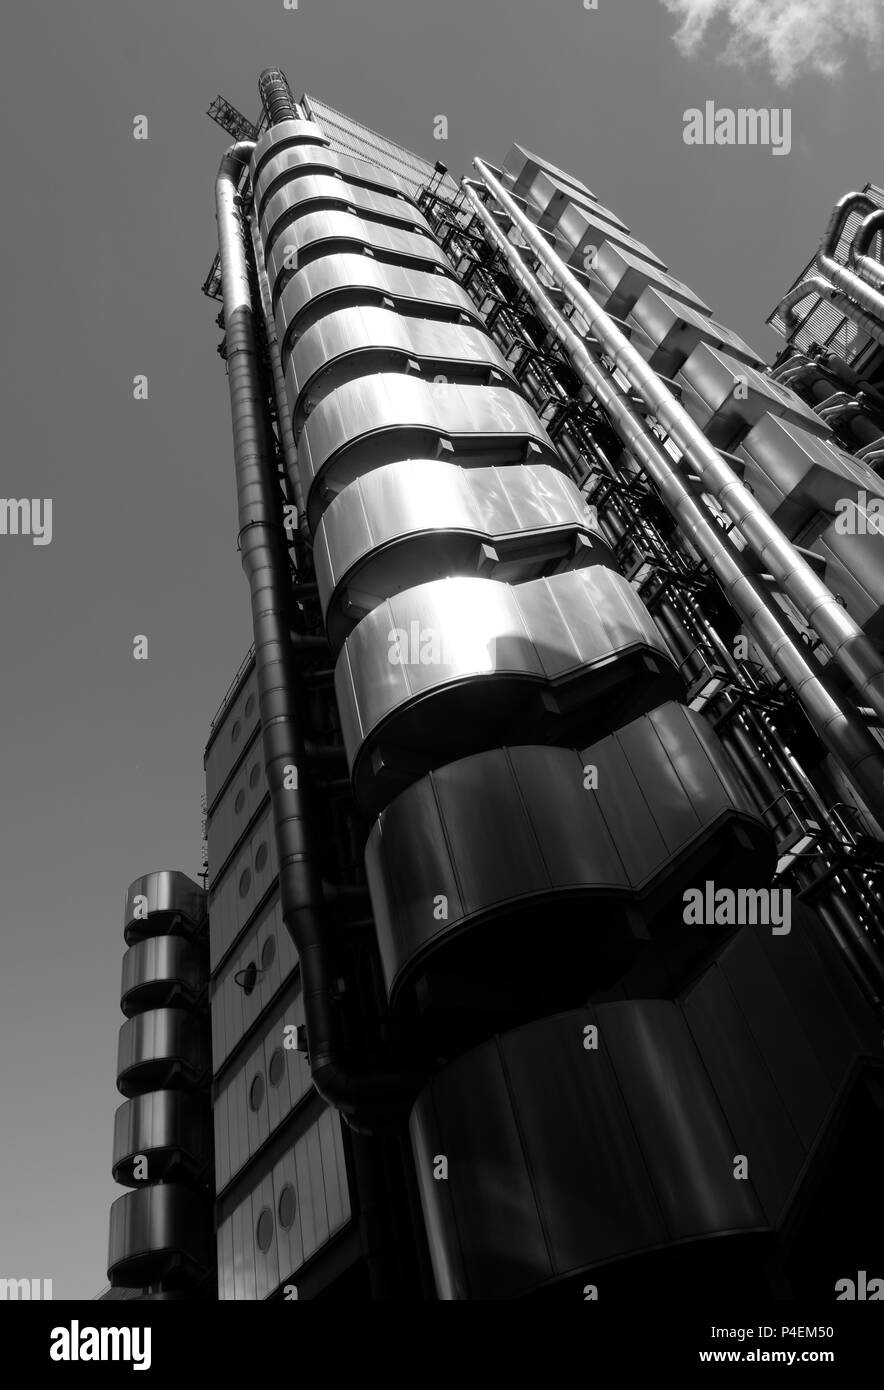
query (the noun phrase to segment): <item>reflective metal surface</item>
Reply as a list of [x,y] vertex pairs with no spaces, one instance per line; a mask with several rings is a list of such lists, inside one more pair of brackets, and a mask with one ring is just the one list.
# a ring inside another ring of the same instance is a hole
[[164,1008],[149,1011],[130,1018],[121,1026],[118,1047],[117,1087],[124,1096],[129,1097],[163,1087],[185,1088],[197,1084],[210,1064],[209,1045],[203,1024],[188,1011],[177,1008]]
[[694,351],[679,372],[677,380],[683,385],[682,400],[685,409],[711,442],[720,448],[733,449],[765,414],[781,416],[824,438],[832,438],[830,429],[798,395],[750,366],[702,342]]
[[649,286],[654,286],[676,301],[684,303],[702,314],[711,314],[711,309],[688,286],[663,271],[652,266],[606,240],[599,248],[593,260],[589,292],[606,312],[624,319]]
[[340,176],[349,181],[380,191],[407,197],[407,189],[394,174],[388,173],[369,161],[352,158],[320,145],[302,145],[280,151],[267,160],[254,184],[255,205],[259,219],[269,198],[291,181],[308,174]]
[[562,569],[615,564],[592,511],[570,478],[546,464],[466,469],[434,459],[413,459],[384,466],[351,482],[333,501],[320,520],[314,540],[314,564],[330,642],[334,652],[361,617],[400,590],[445,577],[476,574],[517,584]]
[[724,350],[732,357],[753,365],[762,366],[762,359],[733,331],[692,309],[687,304],[679,303],[650,285],[639,298],[630,311],[629,318],[642,332],[633,336],[632,342],[652,368],[667,377],[673,377],[700,344],[705,343]]
[[184,1184],[168,1183],[125,1193],[112,1204],[110,1211],[110,1232],[108,1254],[108,1278],[114,1286],[139,1287],[168,1279],[174,1287],[185,1287],[212,1267],[214,1258],[211,1223],[211,1205],[206,1197]]
[[128,1016],[146,1009],[178,1005],[185,1007],[192,1004],[206,985],[208,976],[202,952],[185,938],[178,936],[159,936],[146,939],[131,946],[122,959],[121,1010]]
[[386,600],[364,618],[347,638],[335,668],[335,687],[343,737],[358,805],[373,813],[422,774],[449,761],[506,742],[584,742],[605,735],[616,725],[682,694],[682,680],[659,630],[629,582],[615,570],[592,567],[514,586],[480,578],[451,578],[417,586]]
[[872,497],[881,487],[881,481],[867,465],[838,449],[833,440],[824,439],[782,418],[766,413],[744,439],[736,455],[745,461],[744,479],[760,503],[786,534],[793,538],[818,510],[834,513],[840,501],[856,500],[862,488]]
[[551,230],[566,244],[563,254],[568,261],[581,269],[586,268],[585,262],[592,262],[594,253],[605,242],[623,250],[641,262],[665,272],[667,267],[646,245],[624,231],[612,226],[605,220],[595,215],[591,207],[581,207],[570,201],[564,202],[559,219],[554,222],[548,216],[538,224]]
[[[140,1187],[149,1182],[167,1181],[176,1177],[199,1177],[212,1161],[211,1120],[207,1100],[182,1091],[158,1090],[126,1101],[115,1113],[112,1168],[114,1180],[126,1186]],[[142,1164],[137,1165],[141,1178],[136,1177],[136,1160],[138,1156],[147,1159],[146,1172]]]
[[353,306],[325,315],[302,335],[286,363],[286,388],[296,436],[308,415],[329,392],[355,378],[383,371],[415,372],[432,377],[441,395],[449,382],[492,381],[519,389],[508,365],[495,343],[483,329],[468,325],[403,315],[387,308]]
[[705,719],[671,701],[584,750],[531,746],[500,748],[447,764],[396,796],[372,828],[366,847],[366,866],[385,976],[394,1007],[427,1009],[446,978],[457,979],[458,1008],[492,1011],[495,1003],[521,1017],[575,1004],[624,975],[646,953],[655,960],[648,941],[661,943],[665,959],[681,955],[680,965],[704,957],[721,928],[686,928],[681,916],[683,890],[698,878],[730,886],[767,884],[775,859],[773,844]]
[[613,211],[599,203],[595,197],[566,182],[551,172],[539,169],[525,194],[526,199],[539,212],[538,225],[544,228],[552,228],[558,223],[569,206],[588,211],[593,216],[627,234],[630,230]]
[[[349,212],[325,209],[306,213],[298,219],[296,235],[279,238],[267,255],[267,272],[275,306],[283,288],[295,273],[294,263],[299,270],[320,258],[337,253],[363,254],[369,252],[380,261],[431,271],[436,267],[451,277],[453,271],[444,252],[432,238],[422,233],[367,220]],[[297,257],[293,261],[293,247]]]
[[280,123],[264,132],[256,142],[250,163],[251,175],[253,184],[260,175],[264,165],[271,157],[281,150],[301,144],[317,146],[329,146],[331,142],[317,123],[307,120],[294,120]]
[[503,163],[503,172],[511,182],[513,195],[531,200],[531,190],[535,180],[543,176],[553,176],[568,187],[572,187],[593,199],[595,195],[578,179],[549,162],[532,153],[519,144],[513,143]]
[[[764,1229],[768,1221],[751,1181],[734,1182],[734,1153],[739,1147],[679,1008],[668,1001],[628,1000],[550,1018],[492,1040],[450,1064],[434,1078],[413,1109],[411,1131],[439,1299],[516,1299],[551,1281],[581,1275],[598,1265],[686,1241]],[[434,1162],[438,1154],[455,1155],[444,1183],[433,1179]],[[581,1044],[589,1026],[597,1028],[601,1046],[588,1054]],[[610,1289],[610,1274],[604,1269],[595,1282]]]
[[299,463],[312,532],[329,502],[347,483],[377,467],[403,458],[445,456],[464,465],[483,466],[514,462],[548,462],[560,469],[564,467],[542,423],[524,398],[505,388],[453,384],[442,387],[410,376],[385,373],[345,384],[322,401],[306,423],[299,445]]
[[127,945],[158,933],[177,933],[190,936],[203,925],[207,911],[205,891],[186,875],[178,871],[156,871],[137,878],[127,889],[124,916],[124,934]]
[[283,351],[287,351],[308,328],[323,316],[352,305],[390,305],[401,312],[456,321],[462,316],[480,328],[483,323],[476,306],[457,281],[436,272],[387,263],[362,255],[339,253],[328,255],[303,267],[283,288],[276,310],[276,322]]
[[878,478],[876,490],[865,500],[848,503],[811,547],[826,560],[826,581],[843,602],[850,613],[872,640],[879,644],[884,642],[884,487]]
[[287,185],[269,199],[259,222],[266,253],[270,252],[284,230],[310,211],[323,209],[349,211],[366,220],[377,220],[387,225],[413,231],[420,230],[428,235],[432,235],[424,217],[410,201],[364,188],[330,176],[306,175]]

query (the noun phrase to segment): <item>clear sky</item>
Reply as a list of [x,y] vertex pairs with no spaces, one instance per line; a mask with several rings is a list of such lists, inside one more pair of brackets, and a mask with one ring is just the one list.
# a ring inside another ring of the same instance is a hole
[[[213,179],[227,137],[203,115],[218,91],[254,118],[260,68],[281,64],[298,94],[305,89],[459,174],[477,153],[499,163],[514,139],[578,175],[731,326],[765,352],[776,345],[763,319],[812,254],[834,199],[870,179],[881,183],[880,0],[665,0],[516,0],[303,0],[291,11],[279,0],[78,0],[75,5],[32,0],[7,8],[0,79],[7,153],[4,220],[3,495],[54,499],[52,544],[0,534],[2,586],[2,972],[0,976],[0,1277],[53,1278],[56,1298],[89,1298],[104,1284],[111,1154],[124,888],[137,874],[164,866],[199,872],[202,750],[211,717],[249,644],[248,593],[238,560],[227,394],[213,305],[199,293],[214,253]],[[712,100],[720,107],[790,107],[792,151],[684,144],[684,111]],[[133,661],[133,637],[149,637],[149,660]],[[149,140],[132,140],[134,116],[148,116]],[[434,118],[449,117],[448,143],[433,141]],[[134,401],[132,378],[147,374],[149,399]]]

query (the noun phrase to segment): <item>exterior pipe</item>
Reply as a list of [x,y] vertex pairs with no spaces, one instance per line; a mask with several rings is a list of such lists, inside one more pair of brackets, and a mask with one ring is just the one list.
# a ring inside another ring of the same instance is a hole
[[844,196],[835,204],[820,245],[817,261],[819,268],[826,274],[833,285],[842,290],[862,308],[880,322],[884,322],[884,296],[872,287],[853,270],[846,269],[835,258],[838,241],[848,216],[855,211],[866,213],[877,211],[876,206],[865,193],[853,192]]
[[410,1072],[358,1074],[342,1064],[339,1027],[331,999],[336,977],[329,950],[320,873],[303,792],[284,788],[284,768],[305,766],[306,752],[298,696],[300,680],[288,623],[290,573],[274,471],[270,429],[261,378],[259,351],[242,224],[236,199],[239,179],[255,145],[245,140],[230,147],[222,159],[215,186],[238,506],[240,551],[250,589],[265,768],[270,793],[279,866],[280,894],[283,920],[298,950],[311,1074],[316,1091],[358,1128],[367,1115],[385,1118],[398,1113],[419,1084],[419,1078]]
[[[585,319],[601,348],[614,362],[685,455],[686,462],[697,472],[703,485],[738,526],[746,542],[827,647],[832,656],[860,693],[861,703],[870,705],[884,721],[884,665],[873,644],[738,478],[704,434],[604,310],[600,308],[509,195],[485,163],[477,158],[474,163],[484,182],[558,286],[565,291]],[[880,804],[880,785],[874,803]]]
[[[527,294],[544,324],[564,349],[574,370],[608,415],[624,443],[653,480],[682,531],[711,568],[736,611],[740,614],[758,647],[795,692],[816,732],[842,767],[877,820],[884,816],[884,758],[871,734],[785,627],[745,560],[712,521],[662,447],[621,390],[589,352],[583,340],[555,306],[470,184],[465,181],[463,187],[467,201],[481,222],[491,243],[504,255],[512,275]],[[599,320],[591,327],[602,338]]]
[[884,264],[879,260],[868,255],[869,248],[874,237],[877,233],[884,230],[884,209],[874,208],[858,227],[849,250],[849,258],[852,268],[866,281],[874,287],[880,289],[884,284]]
[[263,107],[271,127],[284,121],[299,118],[302,112],[294,100],[286,75],[278,67],[263,70],[259,78],[259,90]]
[[812,275],[790,290],[781,301],[779,307],[788,330],[794,330],[797,320],[795,306],[808,295],[814,293],[832,305],[877,342],[884,344],[884,326],[836,289],[830,282],[819,275]]

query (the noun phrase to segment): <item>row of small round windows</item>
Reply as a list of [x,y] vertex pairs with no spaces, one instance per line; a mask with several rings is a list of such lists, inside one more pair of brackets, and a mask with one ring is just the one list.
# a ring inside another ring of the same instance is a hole
[[[269,856],[268,842],[262,841],[259,845],[255,853],[254,868],[257,873],[261,873],[266,866]],[[240,899],[245,898],[252,885],[252,871],[247,866],[242,872],[239,879],[238,890]]]
[[[259,969],[257,963],[252,959],[243,970],[237,972],[236,981],[241,987],[244,994],[248,996],[254,991],[259,975]],[[265,940],[261,949],[260,960],[260,973],[264,973],[269,970],[275,960],[276,950],[275,939],[271,934]]]
[[[238,791],[234,800],[234,812],[237,816],[243,811],[246,801],[246,792],[245,787],[241,787]],[[250,770],[248,781],[249,788],[253,790],[257,787],[261,776],[261,768],[259,763],[255,763]]]
[[[281,1229],[288,1230],[293,1225],[297,1208],[297,1200],[294,1187],[287,1183],[281,1190],[277,1206],[277,1216]],[[263,1254],[268,1251],[273,1240],[274,1228],[273,1212],[270,1207],[264,1207],[259,1215],[256,1225],[256,1241],[259,1249]]]
[[[240,719],[235,719],[231,727],[230,735],[232,744],[238,742],[242,732],[242,723]],[[255,708],[255,698],[254,694],[250,694],[246,700],[243,712],[243,717],[247,720],[251,718]]]

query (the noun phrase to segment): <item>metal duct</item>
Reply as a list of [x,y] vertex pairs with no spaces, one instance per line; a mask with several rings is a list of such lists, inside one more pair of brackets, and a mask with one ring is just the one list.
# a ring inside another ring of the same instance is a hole
[[264,759],[275,830],[282,916],[299,954],[311,1076],[316,1089],[327,1102],[352,1116],[358,1111],[391,1112],[410,1094],[417,1078],[407,1073],[355,1074],[341,1063],[339,1026],[332,1007],[333,976],[324,925],[321,880],[302,791],[284,789],[284,768],[305,766],[305,750],[299,707],[300,684],[289,626],[289,563],[280,522],[270,428],[264,403],[254,311],[245,252],[244,231],[237,205],[238,182],[255,145],[251,141],[234,143],[223,156],[216,181],[216,203],[225,323],[242,562],[250,587]]
[[884,264],[879,260],[867,254],[874,236],[879,232],[884,231],[884,209],[876,208],[862,222],[856,232],[849,250],[849,258],[852,266],[861,277],[873,286],[880,289],[884,283]]
[[812,275],[802,281],[788,292],[780,302],[779,309],[783,316],[787,330],[793,329],[797,321],[796,305],[810,294],[816,294],[823,300],[828,302],[864,332],[878,342],[884,344],[884,327],[844,294],[839,292],[831,283],[819,275]]
[[[555,306],[473,189],[465,183],[465,195],[493,244],[504,254],[511,274],[528,295],[551,334],[563,346],[575,371],[608,415],[624,443],[652,479],[686,537],[712,569],[730,603],[740,615],[758,647],[795,692],[817,734],[839,762],[873,813],[880,818],[884,810],[884,764],[876,741],[836,689],[832,688],[817,664],[788,631],[740,551],[731,546],[677,471],[675,464],[626,397],[589,352],[583,340]],[[622,361],[629,346],[613,326],[604,332],[606,347]],[[609,321],[591,301],[586,307],[594,316],[593,330],[603,336],[601,320]],[[736,482],[736,478],[720,459],[719,464]],[[668,393],[659,384],[654,395]],[[564,273],[569,291],[573,278]],[[711,448],[701,435],[704,450]],[[865,646],[871,647],[857,627]],[[789,544],[777,529],[783,545]]]
[[[884,720],[884,664],[875,647],[761,507],[656,374],[572,274],[482,160],[473,161],[485,183],[559,287],[565,291],[587,321],[589,329],[681,450],[703,485],[735,522],[749,545],[828,648],[837,663],[860,692],[862,703],[870,705]],[[882,805],[882,781],[878,772],[864,795],[874,793],[872,805]],[[849,762],[855,773],[870,756],[867,734],[862,741],[865,752],[857,764],[855,745]],[[849,712],[839,704],[836,722],[840,725]],[[875,745],[874,766],[881,767]],[[585,360],[596,370],[588,353]],[[801,685],[808,679],[810,672],[802,676]]]
[[286,76],[278,67],[263,70],[259,78],[259,90],[262,104],[270,126],[274,126],[286,120],[301,118],[303,113],[295,101]]

